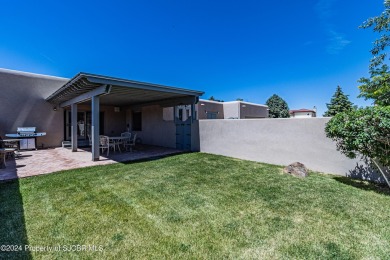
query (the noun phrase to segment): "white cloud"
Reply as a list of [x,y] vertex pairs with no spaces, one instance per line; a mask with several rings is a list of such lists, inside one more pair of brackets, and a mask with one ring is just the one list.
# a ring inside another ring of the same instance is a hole
[[337,31],[333,28],[335,27],[330,21],[335,12],[333,8],[333,4],[337,1],[335,0],[319,0],[316,5],[315,8],[319,18],[323,25],[325,30],[328,35],[328,42],[326,47],[326,51],[330,54],[335,55],[341,52],[347,45],[351,43],[346,37],[346,35]]
[[328,19],[332,17],[334,12],[332,8],[332,6],[335,1],[336,0],[319,0],[316,5],[315,8],[318,14],[319,18],[324,20]]
[[337,54],[342,50],[349,44],[352,42],[348,40],[347,40],[343,34],[330,30],[329,33],[330,36],[328,41],[329,41],[328,45],[327,45],[326,49],[329,54]]

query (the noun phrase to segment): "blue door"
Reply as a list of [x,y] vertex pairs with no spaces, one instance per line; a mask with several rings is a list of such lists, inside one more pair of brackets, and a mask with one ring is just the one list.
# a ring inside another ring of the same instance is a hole
[[[176,108],[175,111],[175,115],[176,135],[176,149],[184,150],[189,151],[191,150],[191,132],[192,122],[192,118],[190,115],[184,122],[183,119],[183,113],[184,111],[180,108]],[[177,109],[177,114],[176,112]]]

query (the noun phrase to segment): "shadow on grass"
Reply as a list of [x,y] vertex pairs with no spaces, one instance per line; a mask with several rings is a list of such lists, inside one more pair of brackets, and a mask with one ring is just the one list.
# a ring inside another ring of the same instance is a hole
[[25,251],[25,245],[28,245],[28,239],[26,230],[24,213],[23,202],[19,187],[19,180],[17,179],[12,181],[0,182],[0,217],[1,221],[0,228],[0,259],[30,259],[32,258],[29,251]]
[[353,187],[368,191],[373,191],[377,193],[390,196],[390,189],[386,184],[380,183],[374,183],[357,179],[355,179],[348,177],[340,176],[336,176],[338,177],[333,177],[335,180],[346,185],[353,186]]
[[193,152],[179,151],[181,152],[177,152],[163,155],[158,155],[145,158],[135,159],[127,161],[123,161],[119,163],[123,164],[134,164],[157,160],[174,156],[187,153],[191,153]]

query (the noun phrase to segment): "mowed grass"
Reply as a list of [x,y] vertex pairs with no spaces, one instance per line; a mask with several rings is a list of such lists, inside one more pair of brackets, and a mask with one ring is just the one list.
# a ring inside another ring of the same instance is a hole
[[323,174],[311,173],[309,177],[302,179],[282,174],[282,167],[199,153],[192,153],[173,156],[153,161],[92,167],[24,179],[0,184],[0,245],[60,246],[83,245],[102,246],[102,251],[79,251],[31,252],[22,251],[15,253],[0,252],[0,258],[69,259],[202,259],[229,258],[233,259],[320,258],[355,259],[365,258],[390,259],[390,196],[386,190],[371,184]]

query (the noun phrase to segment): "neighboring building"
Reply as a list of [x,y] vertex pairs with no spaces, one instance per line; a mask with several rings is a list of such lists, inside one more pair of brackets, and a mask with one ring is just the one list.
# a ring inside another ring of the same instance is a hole
[[227,119],[249,119],[264,118],[268,118],[269,113],[268,106],[260,104],[252,103],[241,101],[231,101],[229,102],[223,102],[224,112],[224,118]]
[[37,137],[37,147],[59,147],[64,140],[71,140],[73,152],[78,146],[89,142],[90,136],[92,144],[92,158],[96,161],[99,157],[99,135],[118,136],[122,133],[129,130],[137,134],[144,144],[154,145],[186,150],[198,150],[197,144],[198,136],[198,121],[194,118],[184,122],[172,113],[166,121],[166,107],[176,107],[184,104],[193,108],[204,92],[159,85],[85,73],[80,73],[71,79],[36,74],[5,69],[0,69],[0,136],[4,138],[6,134],[16,133],[18,127],[36,127],[36,132],[46,132],[45,136]]
[[224,119],[224,109],[223,102],[208,100],[206,100],[200,99],[198,103],[195,107],[197,119],[201,120],[204,119]]
[[204,119],[239,119],[262,118],[268,118],[268,106],[264,105],[240,101],[220,102],[200,99],[198,103],[195,107],[197,116],[197,119],[201,120]]
[[316,117],[316,107],[312,108],[314,109],[304,109],[306,108],[295,110],[290,110],[289,113],[292,119],[293,118],[307,118]]

